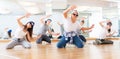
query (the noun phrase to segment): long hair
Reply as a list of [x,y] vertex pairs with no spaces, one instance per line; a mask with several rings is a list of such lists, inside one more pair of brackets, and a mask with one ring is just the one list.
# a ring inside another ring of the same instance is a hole
[[108,33],[112,32],[111,31],[111,29],[108,29]]
[[85,21],[83,20],[80,22],[85,23]]
[[[108,22],[107,25],[112,26],[112,22]],[[109,34],[111,32],[111,28],[109,28],[108,31]]]
[[[30,35],[30,37],[32,37],[33,31],[34,22],[33,21],[29,21],[29,23],[28,21],[24,27],[25,30],[27,28],[27,24],[30,23],[31,24],[31,28],[28,28],[27,30]],[[28,40],[27,34],[26,37],[27,41],[31,42]]]

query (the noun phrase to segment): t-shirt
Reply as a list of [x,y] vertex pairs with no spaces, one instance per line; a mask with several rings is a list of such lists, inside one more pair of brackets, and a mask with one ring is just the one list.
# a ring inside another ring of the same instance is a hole
[[77,21],[74,23],[72,23],[71,18],[66,18],[68,19],[64,20],[64,26],[63,24],[65,32],[68,32],[75,31],[75,32],[82,27],[80,25]]
[[43,24],[41,27],[39,32],[38,35],[42,34],[46,34],[47,31],[51,29],[50,28],[47,24]]
[[19,28],[21,27],[17,28],[14,35],[15,35],[15,38],[24,38],[26,36],[27,32],[25,32],[24,33],[23,28]]
[[99,35],[99,39],[105,39],[108,32],[106,28],[104,27],[102,27],[100,32]]

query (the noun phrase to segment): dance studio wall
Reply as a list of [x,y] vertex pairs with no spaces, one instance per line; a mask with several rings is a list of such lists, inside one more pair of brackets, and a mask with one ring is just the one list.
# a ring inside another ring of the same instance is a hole
[[[15,31],[18,26],[16,19],[21,16],[23,15],[14,16],[16,15],[0,15],[0,37],[3,35],[4,31],[5,28],[9,28],[12,29],[13,32],[12,33],[13,35]],[[40,25],[40,20],[41,16],[44,16],[42,15],[33,15],[29,18],[25,18],[21,21],[25,24],[27,21],[33,21],[35,22],[34,30],[34,34],[37,34],[39,32],[41,24]],[[59,24],[58,26],[57,22],[61,22],[61,21],[63,18],[62,14],[58,13],[59,14],[54,14],[49,18],[53,20],[52,23],[52,28],[54,28],[55,32],[60,32],[59,28]],[[27,20],[27,19],[28,19],[29,20]]]

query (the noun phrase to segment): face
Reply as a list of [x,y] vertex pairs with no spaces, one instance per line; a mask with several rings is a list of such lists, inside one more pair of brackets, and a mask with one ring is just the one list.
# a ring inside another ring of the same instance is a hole
[[47,22],[48,26],[51,22],[49,19]]
[[112,27],[109,25],[107,25],[107,29],[110,29]]
[[31,28],[32,26],[29,22],[27,25],[27,28]]
[[78,12],[76,11],[75,10],[72,14],[72,18],[77,18],[78,16]]

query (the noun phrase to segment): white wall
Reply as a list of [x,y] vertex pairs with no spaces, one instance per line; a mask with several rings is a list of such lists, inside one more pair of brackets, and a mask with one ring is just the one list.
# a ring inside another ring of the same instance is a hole
[[102,17],[102,8],[98,8],[98,12],[93,12],[91,16],[89,18],[89,25],[90,23],[89,27],[90,26],[93,24],[95,24],[95,26],[92,31],[92,32],[89,33],[89,36],[92,37],[99,37],[100,29],[102,27],[99,26],[99,22],[103,20]]
[[[102,8],[99,8],[99,12],[93,12],[91,16],[89,18],[89,23],[90,25],[89,26],[93,24],[95,24],[95,26],[92,31],[92,32],[89,33],[89,36],[92,37],[99,37],[100,32],[101,28],[99,24],[99,22],[104,20],[104,21],[109,19],[103,19],[103,14],[102,16],[103,11],[102,13]],[[118,24],[118,18],[114,17],[115,18],[108,18],[111,20],[112,24],[112,29],[117,32],[118,32],[119,27]],[[114,36],[117,36],[118,34],[119,33],[115,33]]]
[[[0,37],[1,37],[3,33],[5,28],[7,27],[12,29],[13,31],[13,33],[11,34],[13,34],[18,26],[16,19],[21,16],[19,15],[20,16],[8,15],[0,15]],[[33,16],[29,16],[31,17],[27,19],[25,17],[22,21],[24,24],[28,21],[34,21],[35,23],[34,30],[34,34],[37,34],[40,29],[41,24],[40,23],[40,18],[43,16],[41,15],[31,15]],[[60,23],[63,19],[63,17],[61,13],[55,13],[49,18],[53,20],[52,23],[52,27],[55,31],[56,32],[60,32],[59,25],[57,24],[58,20]],[[46,20],[46,19],[45,18],[45,20]]]
[[[4,31],[4,28],[8,27],[12,29],[13,30],[13,34],[15,30],[18,26],[16,19],[21,16],[7,15],[0,15],[0,37],[1,37]],[[90,34],[90,37],[97,37],[98,33],[100,29],[100,27],[98,23],[99,23],[99,21],[103,20],[102,17],[102,13],[98,13],[100,12],[96,13],[91,13],[93,14],[89,17],[89,21],[88,19],[90,25],[89,26],[91,26],[93,24],[95,24],[95,28],[93,30]],[[58,24],[57,23],[57,22],[61,22],[62,24],[64,17],[63,19],[62,13],[53,13],[53,15],[49,18],[53,20],[52,23],[52,27],[55,31],[56,32],[60,32],[60,28]],[[34,30],[34,34],[37,34],[40,29],[41,23],[40,25],[40,21],[39,21],[42,15],[33,15],[29,18],[28,19],[27,21],[27,19],[23,19],[23,22],[24,24],[28,21],[31,20],[35,22]],[[116,19],[112,19],[113,24],[113,28],[117,30],[118,30],[119,26],[118,28],[118,21]]]
[[[4,32],[4,28],[6,28],[7,27],[12,29],[13,31],[13,33],[18,26],[16,19],[21,16],[8,15],[0,15],[0,33],[2,34]],[[38,30],[39,24],[40,26],[39,21],[40,15],[36,16],[32,16],[29,18],[27,19],[29,20],[23,19],[22,21],[24,24],[28,21],[33,20],[31,21],[35,21],[36,25],[35,26],[36,29],[34,29],[35,32],[37,28]]]

